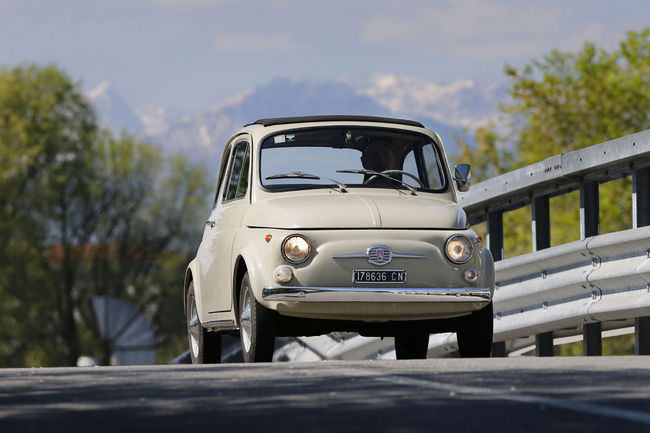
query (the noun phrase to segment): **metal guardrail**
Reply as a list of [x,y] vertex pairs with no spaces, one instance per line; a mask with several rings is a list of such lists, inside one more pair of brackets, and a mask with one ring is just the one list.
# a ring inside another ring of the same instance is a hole
[[625,320],[650,313],[650,226],[642,228],[598,236],[543,250],[497,263],[499,282],[494,298],[497,339],[508,339],[527,336],[597,321]]
[[[650,166],[650,129],[641,132],[568,153],[553,156],[544,160],[473,185],[468,193],[460,193],[460,201],[472,224],[486,220],[491,212],[512,210],[531,203],[534,197],[552,196],[578,189],[582,185],[592,182],[601,182],[630,174]],[[650,215],[650,210],[646,207],[645,211]]]
[[[601,333],[603,329],[615,329],[635,325],[636,354],[650,354],[650,307],[645,299],[637,307],[618,305],[622,301],[633,303],[631,293],[640,294],[650,280],[647,237],[649,232],[643,227],[650,226],[650,129],[641,132],[572,152],[551,157],[545,160],[477,184],[469,193],[460,197],[471,223],[487,220],[488,245],[496,260],[497,281],[501,282],[500,293],[509,285],[508,296],[495,294],[495,321],[495,340],[502,343],[493,353],[505,354],[507,347],[505,341],[526,333],[535,335],[537,354],[543,356],[553,355],[553,336],[582,334],[585,355],[600,355],[602,350]],[[599,236],[599,184],[624,176],[632,176],[633,230]],[[551,248],[550,235],[550,198],[577,189],[580,193],[580,241]],[[503,257],[503,213],[529,204],[531,209],[533,253],[499,262]],[[530,272],[531,266],[538,266],[540,278],[534,278]],[[586,302],[576,286],[592,296]],[[519,313],[514,316],[510,307],[519,307]],[[534,306],[543,298],[541,311]],[[543,319],[535,316],[540,311],[544,312]],[[554,313],[560,314],[555,320],[550,319]],[[513,298],[519,298],[519,305],[514,304]]]
[[[634,326],[634,318],[650,315],[650,226],[597,236],[524,255],[496,263],[497,286],[494,298],[495,321],[494,326],[494,341],[508,341],[551,332],[559,336],[582,334],[585,324],[605,323],[604,329],[616,329]],[[454,333],[431,336],[429,356],[441,356],[458,350]],[[518,346],[514,342],[508,349],[516,350]]]
[[[601,350],[601,332],[633,327],[636,335],[636,354],[650,354],[650,129],[641,132],[576,151],[554,156],[539,162],[474,185],[460,199],[472,225],[487,220],[488,245],[495,259],[497,289],[494,296],[495,326],[495,346],[492,354],[504,355],[531,344],[533,338],[540,356],[552,355],[554,338],[582,335],[586,355],[599,355]],[[307,355],[316,359],[394,358],[394,351],[390,350],[391,339],[365,338],[352,335],[338,340],[330,335],[311,339],[299,339],[298,344]],[[631,174],[633,181],[633,229],[625,231],[599,235],[599,184]],[[580,216],[581,240],[562,245],[550,247],[550,197],[580,189]],[[532,204],[531,220],[534,252],[503,261],[503,213]],[[431,335],[429,345],[429,357],[447,355],[457,350],[455,333]]]

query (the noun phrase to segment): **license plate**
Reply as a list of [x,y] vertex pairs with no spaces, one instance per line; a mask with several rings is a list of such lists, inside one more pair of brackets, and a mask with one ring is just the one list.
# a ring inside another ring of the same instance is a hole
[[353,283],[396,283],[400,284],[406,282],[406,270],[353,270]]

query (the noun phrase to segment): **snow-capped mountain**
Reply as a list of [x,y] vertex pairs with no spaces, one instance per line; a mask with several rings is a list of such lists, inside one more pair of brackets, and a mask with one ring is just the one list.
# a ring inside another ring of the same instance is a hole
[[100,123],[105,128],[118,132],[124,130],[134,134],[142,135],[144,131],[141,119],[110,83],[107,79],[101,83],[87,94],[88,99],[93,103],[96,109]]
[[164,107],[148,107],[132,110],[106,81],[90,93],[89,97],[96,105],[102,124],[116,131],[123,129],[142,135],[161,146],[168,153],[184,153],[197,160],[203,160],[212,167],[219,163],[224,144],[231,134],[246,124],[260,118],[271,117],[327,114],[354,114],[410,118],[421,122],[426,126],[440,134],[448,152],[455,152],[450,138],[453,130],[475,126],[493,118],[496,111],[496,102],[500,97],[500,89],[494,86],[480,86],[470,80],[459,81],[444,85],[440,85],[413,78],[384,75],[362,80],[343,79],[336,81],[294,81],[286,79],[276,79],[266,84],[234,96],[204,111],[192,114],[176,112]]
[[505,99],[505,87],[498,84],[480,85],[474,80],[459,80],[443,85],[426,81],[418,78],[388,74],[375,76],[368,78],[344,81],[357,90],[360,94],[368,96],[392,113],[398,113],[403,116],[431,118],[436,121],[455,127],[466,127],[470,129],[495,119],[497,104]]
[[[290,116],[326,114],[360,114],[380,116],[389,116],[394,114],[370,97],[361,94],[345,83],[333,82],[297,82],[284,79],[276,79],[267,84],[233,97],[216,106],[195,115],[169,119],[165,127],[158,126],[161,122],[153,121],[156,117],[142,112],[149,136],[165,148],[186,151],[199,148],[200,153],[214,161],[220,157],[223,146],[231,134],[244,125],[260,118]],[[434,123],[431,127],[447,134],[448,126]]]

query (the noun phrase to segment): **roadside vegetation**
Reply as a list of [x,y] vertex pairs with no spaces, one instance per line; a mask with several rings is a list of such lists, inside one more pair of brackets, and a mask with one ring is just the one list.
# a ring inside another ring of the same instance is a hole
[[207,192],[206,169],[190,164],[184,156],[165,157],[157,147],[127,134],[116,136],[98,127],[93,108],[82,95],[79,86],[55,66],[22,65],[12,69],[0,69],[0,367],[15,367],[75,365],[79,355],[90,355],[108,364],[111,346],[101,339],[91,305],[91,296],[113,296],[132,302],[148,315],[157,337],[159,360],[165,361],[183,351],[186,344],[182,307],[182,279],[184,268],[199,239]]

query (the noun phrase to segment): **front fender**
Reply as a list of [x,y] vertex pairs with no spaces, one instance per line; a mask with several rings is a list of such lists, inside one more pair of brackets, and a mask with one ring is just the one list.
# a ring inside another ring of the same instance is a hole
[[[248,228],[238,233],[233,250],[238,252],[231,262],[236,265],[239,258],[243,259],[248,272],[252,290],[256,299],[259,303],[268,307],[270,304],[262,299],[262,288],[273,281],[273,275],[274,271],[277,267],[286,263],[282,257],[280,250],[285,234],[275,230]],[[239,283],[237,280],[237,265],[233,268],[233,298],[237,303],[237,292],[239,288]],[[268,234],[272,235],[268,243],[265,239]]]
[[480,286],[485,287],[490,287],[491,297],[493,300],[495,288],[495,269],[493,257],[490,251],[487,247],[483,247],[483,255],[481,275],[483,276]]
[[[249,278],[254,295],[259,303],[261,300],[261,289],[264,284],[264,280],[263,275],[266,273],[265,268],[265,253],[259,249],[259,245],[255,246],[247,242],[239,252],[239,256],[244,263],[249,276]],[[233,300],[235,300],[235,305],[238,300],[237,295],[240,283],[237,279],[237,268],[235,265],[233,280]],[[237,264],[237,258],[232,262]]]

